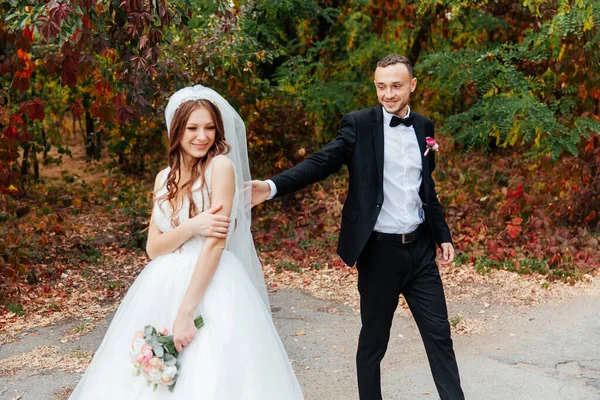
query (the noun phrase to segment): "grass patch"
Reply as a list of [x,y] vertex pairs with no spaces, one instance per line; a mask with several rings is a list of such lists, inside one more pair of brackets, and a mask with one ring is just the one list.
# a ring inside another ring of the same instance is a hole
[[302,272],[299,266],[293,262],[289,261],[279,261],[276,265],[276,272],[281,273],[283,270],[296,272],[298,273]]
[[12,312],[18,315],[19,316],[23,316],[25,313],[21,304],[12,303],[5,306],[7,310],[7,311]]
[[463,321],[463,317],[459,316],[454,316],[449,319],[449,321],[452,327],[455,328]]

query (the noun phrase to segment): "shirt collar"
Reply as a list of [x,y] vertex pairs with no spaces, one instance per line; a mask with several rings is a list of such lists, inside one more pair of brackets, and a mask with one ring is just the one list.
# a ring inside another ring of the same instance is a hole
[[[387,112],[387,110],[382,105],[383,115],[384,124],[388,127],[394,115]],[[405,118],[409,117],[411,112],[410,107],[411,106],[407,106],[407,112],[404,118]]]

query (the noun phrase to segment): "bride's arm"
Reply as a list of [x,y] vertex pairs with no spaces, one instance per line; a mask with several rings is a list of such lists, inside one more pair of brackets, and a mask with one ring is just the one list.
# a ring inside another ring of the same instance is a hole
[[[201,300],[215,272],[226,244],[226,240],[212,237],[208,237],[202,249],[199,256],[189,285],[180,305],[179,310],[173,328],[175,346],[179,352],[193,340],[197,330],[193,323],[194,312]],[[227,157],[218,157],[213,162],[211,179],[212,195],[211,201],[216,204],[220,203],[224,206],[217,214],[228,216],[231,212],[235,186],[235,175],[232,162]]]
[[[220,215],[216,213],[221,210],[222,206],[217,202],[213,202],[216,206],[184,222],[169,232],[163,233],[158,227],[154,221],[154,215],[152,215],[149,228],[146,250],[149,257],[153,259],[161,255],[172,252],[178,248],[193,236],[210,236],[218,238],[225,238],[227,234],[229,226],[229,218],[225,215]],[[157,175],[155,183],[154,192],[156,194],[161,187],[163,170]]]

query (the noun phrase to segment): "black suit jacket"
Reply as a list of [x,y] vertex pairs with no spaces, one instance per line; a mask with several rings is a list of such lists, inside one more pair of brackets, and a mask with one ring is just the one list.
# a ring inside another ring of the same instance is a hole
[[[384,140],[383,129],[383,113],[381,104],[373,107],[346,114],[341,121],[337,137],[318,151],[296,166],[272,178],[277,188],[277,197],[294,192],[322,179],[339,170],[344,163],[349,168],[349,182],[348,195],[342,210],[342,220],[337,252],[345,263],[350,266],[354,265],[373,230],[384,200],[383,189]],[[431,175],[435,168],[435,152],[430,151],[425,158],[426,137],[434,137],[434,125],[432,121],[417,113],[410,111],[414,118],[414,127],[422,155],[422,183],[419,194],[423,202],[425,221],[437,243],[451,242],[451,235],[435,190],[435,185]]]

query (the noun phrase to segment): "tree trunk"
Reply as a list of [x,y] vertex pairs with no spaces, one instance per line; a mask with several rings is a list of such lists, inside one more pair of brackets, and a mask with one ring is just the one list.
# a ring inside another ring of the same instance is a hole
[[145,170],[145,160],[144,155],[140,155],[139,169],[138,173],[142,174]]
[[47,158],[48,148],[47,136],[45,130],[42,123],[41,133],[42,133],[43,152],[43,158],[44,162]]
[[102,129],[97,132],[96,132],[94,137],[95,141],[95,145],[94,150],[95,150],[94,155],[95,160],[100,160],[101,157],[102,145],[103,130]]
[[419,30],[410,48],[407,52],[407,56],[411,62],[414,67],[418,60],[424,44],[428,41],[431,34],[431,28],[434,23],[438,20],[438,16],[445,11],[445,7],[438,5],[433,12],[423,17]]
[[86,138],[85,129],[83,126],[82,120],[81,117],[76,117],[73,113],[73,119],[74,117],[73,124],[73,131],[75,135],[75,120],[77,121],[82,138],[84,140],[84,144],[86,142]]
[[37,155],[34,148],[34,151],[32,151],[31,156],[33,164],[35,180],[38,181],[39,179],[39,163],[37,157]]
[[28,173],[29,169],[29,157],[31,148],[31,144],[27,142],[24,146],[23,158],[21,166],[21,175],[25,177]]
[[[76,137],[77,132],[76,131],[76,120],[79,120],[80,129],[81,127],[81,123],[80,119],[76,117],[74,113],[72,111],[72,133],[73,137]],[[83,134],[83,129],[81,129],[82,132]],[[85,138],[84,136],[84,140],[85,142]]]
[[[83,106],[85,110],[85,124],[84,141],[86,152],[86,161],[90,161],[94,159],[98,160],[100,159],[101,145],[100,141],[101,137],[99,132],[95,132],[94,119],[91,114],[90,110],[91,100],[89,95],[85,94],[82,99]],[[81,126],[81,120],[79,120],[80,124]]]
[[85,136],[86,161],[91,161],[94,157],[96,153],[96,143],[94,131],[94,122],[92,117],[88,109],[86,107],[85,114],[86,127]]

